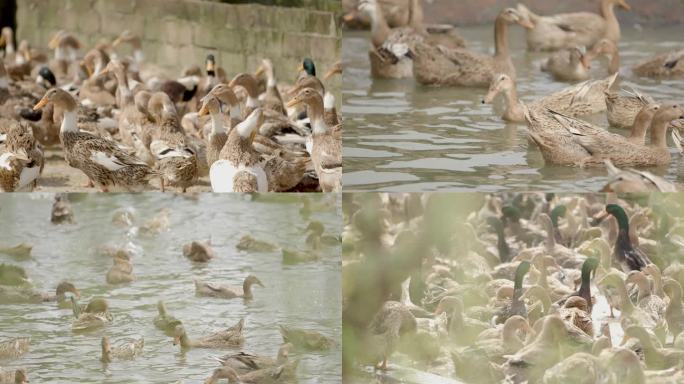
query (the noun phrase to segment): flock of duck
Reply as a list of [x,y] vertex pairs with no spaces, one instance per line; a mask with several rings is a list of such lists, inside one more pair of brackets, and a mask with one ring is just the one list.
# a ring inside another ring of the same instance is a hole
[[[0,46],[4,46],[4,55],[0,63],[0,191],[32,190],[38,185],[45,166],[44,147],[61,146],[66,164],[83,172],[88,177],[88,186],[107,191],[114,189],[128,191],[175,188],[183,192],[208,176],[213,192],[341,191],[341,124],[335,108],[335,99],[317,76],[317,68],[311,59],[304,59],[293,84],[285,84],[277,82],[272,61],[265,58],[254,73],[238,73],[231,80],[217,63],[213,54],[206,55],[204,72],[198,65],[185,69],[180,78],[168,78],[160,68],[145,60],[141,38],[125,30],[113,41],[104,39],[84,54],[78,37],[69,32],[59,31],[47,45],[54,53],[52,60],[23,40],[15,50],[13,31],[7,27],[2,30]],[[341,65],[334,65],[325,75],[325,80],[341,72]],[[129,46],[133,56],[122,55],[124,46]],[[150,179],[160,180],[152,187]]]
[[[0,304],[20,304],[33,305],[53,302],[56,310],[72,309],[73,313],[70,327],[74,334],[91,335],[104,329],[105,333],[99,341],[101,348],[100,360],[105,368],[121,360],[132,360],[144,356],[145,341],[142,337],[111,341],[105,330],[115,321],[107,299],[92,296],[85,305],[80,303],[81,293],[74,284],[68,281],[59,282],[54,293],[41,291],[34,286],[26,270],[19,265],[3,262],[0,266]],[[281,324],[278,328],[283,340],[276,357],[258,355],[244,351],[230,353],[214,357],[219,366],[206,378],[206,383],[216,383],[226,378],[229,383],[295,383],[299,358],[289,358],[292,351],[300,355],[312,351],[328,351],[337,344],[334,340],[320,332]],[[159,337],[171,337],[182,353],[197,348],[220,350],[241,348],[246,340],[242,332],[246,326],[244,317],[228,328],[201,336],[192,337],[187,333],[182,321],[169,313],[163,301],[159,299],[155,318],[150,313],[150,324],[159,329]],[[245,234],[236,245],[236,249],[251,253],[282,251],[284,265],[319,262],[321,253],[340,242],[339,236],[326,234],[324,225],[320,221],[310,220],[306,229],[305,250],[295,251]],[[254,286],[265,287],[259,278],[250,273],[239,286],[194,278],[195,296],[229,300],[239,299],[248,302],[255,298]],[[104,279],[110,287],[125,284],[135,284],[137,278],[133,272],[134,247],[105,244],[96,250],[113,261]],[[169,210],[163,211],[135,227],[136,216],[129,210],[121,210],[114,213],[112,224],[149,236],[155,236],[169,229]],[[28,353],[32,344],[31,337],[16,337],[0,341],[0,363],[15,360]],[[208,263],[216,256],[209,241],[193,241],[181,247],[183,255],[196,265]],[[71,204],[65,195],[56,195],[52,208],[51,221],[54,225],[73,225],[75,221]],[[29,374],[26,368],[4,369],[0,365],[0,384],[27,384]],[[0,252],[15,260],[31,260],[32,245],[21,243],[11,246],[0,246]],[[322,209],[305,203],[300,212],[306,219],[313,209]],[[92,335],[92,343],[99,342]]]
[[[627,84],[622,92],[613,89],[619,80],[620,58],[618,46],[620,39],[620,25],[615,13],[615,7],[631,10],[626,0],[600,0],[600,14],[585,12],[568,13],[545,16],[535,14],[522,4],[501,10],[494,24],[495,48],[493,56],[467,50],[465,40],[452,28],[424,24],[421,0],[360,0],[357,10],[345,16],[345,21],[352,25],[362,22],[364,15],[370,20],[371,40],[369,55],[372,76],[378,78],[414,78],[419,84],[438,87],[468,87],[489,88],[482,103],[492,103],[498,95],[503,95],[505,106],[503,121],[527,124],[529,141],[539,148],[546,163],[565,166],[591,167],[608,165],[612,183],[622,177],[631,178],[631,184],[618,186],[643,191],[671,191],[675,186],[649,172],[632,169],[670,165],[672,158],[667,142],[668,128],[673,127],[672,135],[676,150],[682,152],[679,130],[684,114],[684,108],[675,103],[659,100],[635,91]],[[539,68],[557,80],[580,83],[530,102],[521,102],[516,89],[516,69],[511,59],[508,42],[508,29],[512,24],[525,28],[528,52],[548,52],[548,57]],[[659,79],[684,79],[684,49],[659,54],[631,67],[632,76]],[[609,132],[606,128],[586,122],[581,118],[605,112],[610,127],[630,130],[628,136]],[[607,57],[606,69],[608,77],[596,80],[589,79],[589,67],[599,57]],[[614,167],[630,168],[622,172]]]
[[345,326],[345,373],[352,373],[360,367],[375,365],[375,370],[405,370],[406,365],[466,382],[559,383],[681,383],[684,379],[684,333],[682,239],[683,221],[674,213],[682,208],[681,201],[661,201],[662,205],[619,200],[613,195],[510,194],[502,195],[356,194],[345,208],[345,227],[343,233],[343,319]]

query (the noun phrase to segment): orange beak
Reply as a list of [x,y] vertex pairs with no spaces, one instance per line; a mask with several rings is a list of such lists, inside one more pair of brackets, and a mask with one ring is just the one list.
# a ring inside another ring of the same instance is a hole
[[533,29],[535,28],[535,24],[530,21],[531,20],[525,19],[523,19],[519,21],[519,25],[527,29]]
[[204,104],[198,112],[198,116],[204,116],[208,114],[209,113],[208,109]]
[[301,101],[299,98],[295,97],[287,102],[286,107],[287,108],[291,108],[301,103]]
[[48,101],[45,97],[41,99],[33,108],[34,111],[40,110],[42,108],[48,103]]
[[265,72],[265,68],[262,66],[261,66],[256,70],[255,75],[255,77],[258,77]]

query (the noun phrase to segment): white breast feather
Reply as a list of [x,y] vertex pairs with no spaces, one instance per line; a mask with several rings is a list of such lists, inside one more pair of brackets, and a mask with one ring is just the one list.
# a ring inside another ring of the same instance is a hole
[[104,167],[110,171],[116,171],[127,166],[123,162],[115,156],[107,154],[101,151],[91,152],[90,160]]

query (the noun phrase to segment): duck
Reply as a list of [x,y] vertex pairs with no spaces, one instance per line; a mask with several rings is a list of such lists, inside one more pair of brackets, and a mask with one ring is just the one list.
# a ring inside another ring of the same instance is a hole
[[244,342],[243,330],[244,324],[244,319],[241,319],[236,325],[221,331],[216,332],[198,339],[190,339],[182,325],[176,325],[174,333],[173,345],[180,345],[181,350],[192,348],[228,348],[241,346]]
[[31,253],[33,246],[24,242],[11,246],[7,246],[3,244],[0,244],[0,253],[7,255],[19,260],[24,259],[28,259],[31,257]]
[[601,0],[601,15],[589,12],[582,12],[559,14],[548,16],[542,16],[534,14],[522,4],[518,4],[517,9],[529,22],[526,32],[527,47],[528,51],[549,51],[578,46],[583,47],[592,47],[599,39],[606,38],[617,43],[621,35],[619,22],[615,14],[614,7],[619,6],[628,11],[632,9],[626,0]]
[[324,75],[323,80],[325,80],[326,81],[334,76],[339,74],[339,75],[343,74],[343,66],[342,61],[337,61],[332,65]]
[[652,316],[633,304],[627,291],[625,282],[618,271],[611,271],[604,275],[597,283],[597,285],[600,289],[606,286],[610,286],[615,288],[619,294],[620,300],[619,306],[621,311],[621,317],[631,324],[635,324],[644,326],[650,329],[654,329],[656,325]]
[[182,322],[173,316],[168,314],[166,308],[165,303],[160,299],[157,304],[158,315],[153,319],[153,323],[155,327],[163,331],[167,336],[173,336],[177,325],[182,325]]
[[632,89],[631,91],[623,90],[626,95],[620,93],[607,90],[605,94],[606,112],[609,125],[615,128],[628,129],[633,127],[637,115],[646,105],[658,105],[653,98],[649,96]]
[[[610,159],[615,166],[622,167],[645,167],[669,164],[671,160],[671,155],[668,149],[665,135],[670,121],[677,119],[684,115],[684,109],[676,104],[665,104],[659,106],[651,123],[651,141],[649,145],[635,144],[623,136],[609,132],[584,121],[549,110],[547,114],[543,113],[531,116],[528,120],[528,127],[534,127],[536,131],[531,130],[530,134],[532,138],[539,146],[546,162],[583,167],[603,166],[606,158]],[[555,132],[554,137],[549,137],[543,129]],[[546,127],[538,128],[538,123],[547,123]],[[560,125],[566,132],[556,129]],[[548,115],[540,120],[539,115]]]
[[78,104],[70,94],[59,88],[53,88],[47,92],[39,102],[34,106],[34,111],[43,108],[46,104],[51,103],[63,109],[64,115],[60,130],[60,136],[66,160],[69,165],[82,171],[101,191],[106,192],[113,186],[120,186],[130,190],[140,189],[147,185],[151,177],[157,175],[144,161],[128,154],[120,148],[116,142],[80,131],[76,121]]
[[325,234],[325,227],[323,223],[316,220],[310,221],[305,230],[309,233],[305,241],[305,242],[309,247],[314,248],[319,244],[330,246],[335,246],[339,245],[340,241],[339,237],[335,236],[336,235]]
[[647,265],[651,263],[649,258],[638,246],[633,244],[630,235],[629,219],[623,207],[617,204],[607,204],[605,207],[605,212],[614,217],[618,224],[618,235],[615,241],[613,251],[614,263],[620,266],[622,271],[626,272],[633,271],[642,271]]
[[[379,4],[384,17],[391,28],[402,27],[408,25],[411,15],[411,8],[408,0],[382,0]],[[352,7],[343,17],[344,24],[352,28],[356,27],[357,28],[362,27],[367,29],[369,26],[369,20],[359,13],[357,7]]]
[[[584,261],[581,268],[581,281],[579,290],[567,297],[566,300],[574,296],[582,297],[585,301],[587,306],[586,312],[590,314],[592,313],[594,299],[591,293],[591,278],[592,272],[595,272],[599,266],[599,260],[595,257],[587,257]],[[563,305],[565,300],[564,300],[557,303]]]
[[132,282],[135,278],[132,272],[133,268],[129,255],[125,252],[117,252],[112,260],[113,264],[108,271],[106,275],[106,280],[108,284],[120,284]]
[[638,339],[644,354],[644,362],[648,369],[659,370],[670,368],[676,366],[680,366],[684,361],[684,351],[666,348],[660,348],[654,345],[652,340],[643,326],[635,325],[629,325],[624,331],[624,336],[621,345],[626,343],[629,338],[634,338]]
[[320,333],[320,332],[309,330],[292,327],[291,326],[279,325],[279,330],[284,343],[291,343],[296,348],[311,351],[318,351],[329,350],[336,344],[333,339]]
[[216,358],[221,365],[233,368],[237,373],[241,374],[245,373],[283,365],[288,361],[289,352],[293,347],[292,343],[285,343],[279,348],[275,359],[268,356],[263,356],[242,352],[226,355]]
[[676,340],[678,335],[684,330],[684,311],[682,307],[682,287],[676,280],[667,278],[663,285],[663,290],[669,299],[665,313],[665,318],[667,322],[669,332],[672,334],[673,340]]
[[20,357],[28,352],[29,350],[31,340],[30,337],[19,337],[6,340],[0,342],[0,359],[14,359]]
[[609,76],[619,72],[620,66],[620,58],[618,46],[613,40],[605,38],[600,40],[584,55],[586,64],[588,64],[592,62],[595,57],[606,56],[608,60],[607,71]]
[[100,361],[104,363],[111,363],[114,359],[121,360],[132,360],[142,353],[144,345],[144,338],[136,339],[128,339],[121,341],[119,345],[112,347],[108,336],[102,336],[101,345],[102,352]]
[[165,186],[178,186],[184,194],[189,187],[195,184],[199,176],[197,151],[190,146],[185,133],[180,126],[176,106],[165,92],[155,92],[148,101],[148,109],[155,118],[158,126],[149,147],[156,160],[155,169],[161,177],[161,191],[165,191]]
[[658,78],[680,78],[684,77],[684,60],[681,59],[684,57],[684,50],[679,50],[659,54],[632,67],[632,72],[636,75],[641,77]]
[[215,254],[211,246],[209,241],[205,242],[195,241],[191,241],[193,242],[183,245],[182,251],[184,256],[194,262],[207,262],[214,258]]
[[564,321],[573,325],[588,335],[593,337],[594,333],[593,328],[593,324],[589,307],[587,302],[583,297],[577,296],[570,296],[565,302],[562,308],[559,309],[559,315]]
[[555,80],[564,81],[581,81],[589,78],[589,62],[582,51],[578,47],[559,51],[555,53],[544,62],[541,67],[541,71],[548,72]]
[[636,304],[640,308],[649,314],[657,324],[665,315],[667,305],[663,298],[653,293],[649,279],[648,279],[643,271],[634,270],[629,272],[625,281],[627,283],[632,283],[636,285],[638,289],[638,294]]
[[80,297],[80,293],[72,283],[65,281],[59,283],[54,293],[39,291],[29,286],[10,286],[0,285],[0,303],[33,303],[56,302],[60,308],[65,307],[71,308],[67,293]]
[[25,384],[29,383],[28,376],[25,369],[21,368],[13,370],[6,370],[0,369],[0,384]]
[[518,97],[516,83],[509,75],[499,74],[493,78],[486,95],[482,100],[483,104],[492,102],[498,94],[503,93],[506,101],[504,113],[502,119],[509,122],[522,123],[527,122],[525,114],[525,107],[536,112],[547,108],[573,117],[577,117],[604,111],[606,107],[604,92],[609,89],[615,82],[617,75],[598,80],[590,80],[564,89],[527,104],[522,103]]
[[305,104],[307,107],[307,111],[312,127],[312,134],[311,147],[306,149],[310,152],[312,161],[319,180],[320,187],[323,192],[339,192],[342,188],[342,148],[341,137],[331,130],[324,120],[323,112],[323,101],[321,95],[312,88],[305,88],[300,91],[287,103],[286,107],[291,108],[300,104]]
[[239,73],[233,77],[229,83],[228,86],[234,90],[241,89],[245,91],[247,96],[245,101],[245,105],[242,109],[242,118],[245,119],[255,111],[255,109],[262,107],[259,98],[259,92],[256,78],[252,74],[246,73]]
[[[202,100],[202,105],[198,114],[199,117],[208,113],[211,117],[211,131],[207,137],[207,161],[210,168],[219,158],[220,153],[228,139],[228,134],[223,121],[223,117],[221,114],[221,103],[218,98],[212,95],[207,95]],[[237,98],[231,90],[227,88],[234,99],[234,104],[237,104]],[[235,110],[239,115],[239,111],[231,106],[231,115]]]
[[528,22],[515,9],[507,8],[500,12],[495,21],[495,56],[484,55],[463,49],[450,49],[440,46],[435,47],[425,43],[417,43],[413,57],[413,70],[415,78],[421,85],[448,86],[487,87],[496,74],[506,74],[515,80],[516,73],[509,54],[508,43],[508,24],[513,23],[525,26]]
[[296,369],[300,360],[296,360],[279,366],[262,369],[249,372],[239,375],[237,371],[231,367],[225,366],[215,369],[212,374],[205,382],[205,384],[214,384],[218,383],[220,379],[227,379],[229,383],[240,384],[238,383],[253,384],[263,384],[286,383],[295,381]]
[[435,45],[440,45],[449,48],[466,48],[466,42],[464,38],[459,35],[453,26],[444,24],[438,25],[424,25],[424,12],[422,4],[422,0],[410,0],[410,15],[409,26],[419,33],[428,44]]
[[531,265],[529,261],[521,261],[516,269],[514,279],[514,289],[512,298],[498,311],[495,322],[498,324],[503,324],[510,316],[519,315],[525,318],[527,317],[527,310],[525,304],[521,299],[523,292],[523,280],[525,276],[530,269]]
[[266,92],[259,96],[262,108],[280,113],[284,115],[288,115],[284,105],[282,97],[278,89],[272,62],[270,59],[263,59],[254,76],[258,78],[261,74],[265,74],[267,79]]
[[73,314],[75,318],[72,324],[72,331],[88,331],[108,325],[113,321],[113,317],[110,313],[107,301],[103,299],[92,299],[84,309],[79,305],[75,296],[71,296]]
[[252,286],[257,285],[264,288],[264,286],[261,281],[254,275],[248,275],[245,279],[242,287],[205,282],[195,278],[196,295],[200,296],[204,296],[228,299],[241,298],[248,300],[253,299]]
[[71,224],[75,223],[74,215],[67,194],[56,194],[53,203],[51,211],[51,223],[55,224],[59,224],[66,223]]
[[263,240],[256,239],[248,234],[246,234],[241,237],[239,241],[236,245],[236,249],[241,250],[259,252],[271,252],[275,251],[279,249],[279,247],[273,244]]
[[25,123],[16,123],[11,126],[6,135],[5,152],[0,154],[0,191],[9,192],[19,191],[25,189],[31,191],[37,186],[38,179],[42,173],[45,161],[42,147],[36,140],[31,130]]
[[368,327],[369,336],[372,341],[372,345],[377,347],[380,351],[380,361],[375,367],[385,371],[387,370],[387,361],[397,347],[398,343],[402,337],[411,335],[416,333],[417,327],[416,319],[407,307],[399,302],[393,301],[386,301],[374,316]]
[[452,340],[458,345],[469,345],[473,343],[481,332],[489,328],[488,324],[478,320],[467,317],[464,313],[464,307],[463,302],[459,297],[447,296],[440,300],[434,314],[436,316],[446,312],[448,317],[449,322],[448,333]]

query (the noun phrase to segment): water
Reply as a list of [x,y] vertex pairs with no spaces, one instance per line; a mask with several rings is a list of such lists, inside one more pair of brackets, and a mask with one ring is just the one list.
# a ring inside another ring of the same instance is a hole
[[[50,224],[51,194],[0,194],[0,244],[26,242],[33,245],[32,259],[20,262],[0,253],[0,262],[10,262],[24,267],[38,289],[51,291],[63,279],[72,280],[81,291],[83,303],[92,296],[106,297],[115,321],[103,330],[85,334],[74,334],[71,330],[72,310],[57,309],[56,303],[11,305],[0,306],[0,338],[32,336],[31,351],[19,359],[0,362],[1,367],[27,366],[31,382],[70,383],[78,382],[119,383],[171,383],[181,379],[188,383],[203,382],[218,364],[209,357],[239,350],[193,349],[182,355],[171,339],[153,326],[157,300],[164,299],[170,313],[182,320],[191,339],[231,325],[245,317],[245,351],[274,356],[282,343],[277,324],[290,325],[318,331],[335,339],[339,344],[330,351],[309,353],[294,352],[289,356],[301,358],[298,373],[299,383],[337,383],[341,381],[341,328],[340,267],[339,250],[329,247],[318,263],[283,267],[280,253],[253,253],[235,250],[235,245],[243,234],[291,248],[303,248],[307,220],[299,214],[303,199],[309,199],[314,206],[329,202],[325,211],[316,212],[310,217],[324,223],[327,233],[340,234],[339,206],[335,196],[268,196],[268,201],[250,201],[250,195],[227,194],[221,195],[202,194],[194,198],[157,194],[83,194],[72,197],[77,225],[54,225]],[[250,272],[260,278],[266,288],[256,287],[252,302],[195,297],[193,277],[239,285]],[[111,264],[111,258],[98,254],[94,248],[106,243],[124,245],[140,250],[133,260],[136,281],[118,286],[106,285],[105,275]],[[100,362],[100,338],[106,334],[114,342],[123,338],[145,336],[144,354],[131,362],[114,361],[106,370]],[[112,224],[113,213],[120,209],[134,209],[137,227],[165,207],[171,210],[169,230],[156,236],[148,236]],[[210,237],[217,257],[205,265],[195,265],[182,256],[181,245],[193,240],[205,240]]]
[[[495,192],[509,190],[573,191],[597,191],[606,183],[605,169],[581,169],[545,165],[538,148],[527,143],[525,125],[506,124],[499,117],[503,113],[502,100],[498,99],[494,106],[480,104],[486,89],[424,87],[414,83],[413,79],[395,80],[371,79],[367,54],[369,42],[367,32],[344,32],[342,51],[345,63],[342,112],[345,118],[344,147],[344,186],[350,190],[420,191],[431,190]],[[657,81],[632,77],[629,68],[637,62],[658,52],[682,48],[678,37],[684,33],[684,26],[642,30],[624,25],[621,44],[621,77],[634,85],[635,89],[651,95],[658,100],[680,100],[684,85],[682,81]],[[509,42],[518,76],[518,89],[522,100],[529,101],[564,88],[570,84],[554,81],[538,67],[547,54],[525,52],[524,32],[518,26],[510,28]],[[479,26],[458,29],[468,42],[470,49],[481,52],[493,52],[493,26]],[[676,181],[680,161],[678,155],[670,167],[653,171]],[[605,66],[595,61],[592,65],[592,78],[606,78]],[[591,122],[607,126],[605,114],[592,117]]]

